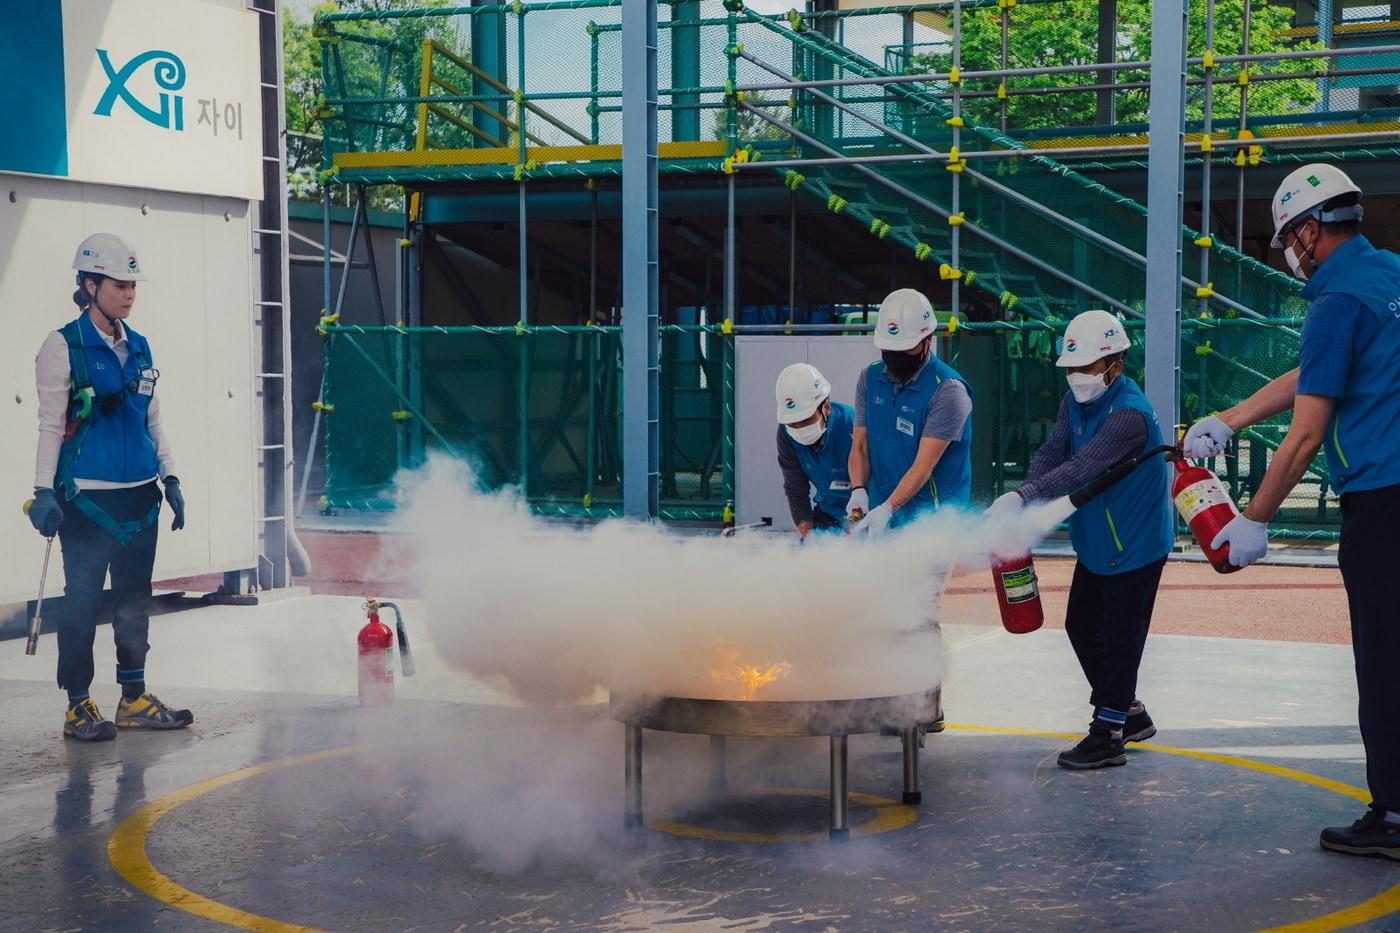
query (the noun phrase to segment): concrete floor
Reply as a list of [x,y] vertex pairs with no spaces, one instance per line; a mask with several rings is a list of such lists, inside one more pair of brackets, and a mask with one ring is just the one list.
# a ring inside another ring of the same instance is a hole
[[[730,740],[729,797],[707,794],[707,740],[647,733],[646,814],[707,837],[726,830],[778,835],[812,833],[815,842],[735,842],[621,828],[622,730],[596,705],[538,714],[511,708],[489,687],[443,669],[411,602],[404,603],[420,670],[390,709],[360,710],[354,700],[353,636],[363,619],[356,598],[314,595],[247,608],[211,607],[154,619],[149,670],[153,690],[196,711],[195,727],[182,733],[122,735],[115,742],[86,747],[60,738],[62,697],[52,680],[55,644],[47,635],[36,658],[23,657],[22,640],[0,642],[4,790],[0,802],[0,930],[253,929],[458,930],[471,928],[977,930],[1031,929],[1254,930],[1342,915],[1296,929],[1400,930],[1400,863],[1342,857],[1317,849],[1317,830],[1361,815],[1364,777],[1349,646],[1155,634],[1149,643],[1140,692],[1162,731],[1122,768],[1075,774],[1055,767],[1054,756],[1087,722],[1086,688],[1063,635],[1053,629],[1015,638],[987,625],[944,625],[950,664],[944,695],[949,731],[929,738],[922,756],[924,802],[908,814],[901,806],[898,740],[871,736],[851,739],[851,789],[876,799],[852,804],[853,839],[842,846],[825,842],[827,744],[821,739]],[[101,676],[115,664],[106,628],[99,631],[95,700],[113,709],[118,691]],[[863,836],[859,829],[904,823],[899,829]],[[765,793],[796,786],[808,795]]]

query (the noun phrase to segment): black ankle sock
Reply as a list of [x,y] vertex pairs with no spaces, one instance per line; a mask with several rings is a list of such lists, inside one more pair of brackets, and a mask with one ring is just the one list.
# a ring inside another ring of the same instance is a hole
[[144,681],[136,681],[121,684],[123,700],[132,701],[138,699],[145,691],[145,685]]

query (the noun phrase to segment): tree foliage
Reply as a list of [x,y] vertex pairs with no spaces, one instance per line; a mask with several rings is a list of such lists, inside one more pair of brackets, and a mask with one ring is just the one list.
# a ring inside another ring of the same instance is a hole
[[[1012,68],[1098,63],[1098,0],[1060,0],[1053,3],[1024,3],[1011,9],[1008,36],[1008,65]],[[1095,124],[1096,93],[1088,91],[1051,94],[1011,95],[1007,105],[1009,129],[1033,129]],[[999,11],[985,8],[964,12],[961,32],[962,71],[1000,69],[1001,32]],[[1247,110],[1251,116],[1294,113],[1309,110],[1319,97],[1316,83],[1306,78],[1252,83]],[[1265,53],[1319,47],[1285,36],[1294,15],[1291,8],[1258,0],[1251,0],[1250,53]],[[1115,61],[1151,61],[1151,4],[1132,2],[1119,4]],[[1244,0],[1216,0],[1213,45],[1216,56],[1240,54]],[[1148,112],[1147,88],[1115,91],[1114,123],[1146,123]],[[1188,56],[1199,57],[1206,51],[1205,0],[1190,0],[1188,15]],[[1008,88],[1101,83],[1097,71],[1079,74],[1020,77],[1007,80]],[[1236,84],[1216,84],[1212,105],[1213,117],[1220,121],[1238,120],[1240,96]],[[965,112],[975,119],[995,126],[999,120],[1000,104],[993,97],[966,101]],[[952,63],[951,53],[941,51],[914,57],[915,70],[947,73]],[[1299,71],[1321,67],[1322,59],[1249,65],[1249,71]],[[1188,87],[1187,120],[1200,120],[1206,96],[1202,85]],[[1114,74],[1117,82],[1147,81],[1147,69],[1120,69]],[[996,81],[967,81],[964,90],[994,90]],[[1217,66],[1218,75],[1237,75],[1239,64]]]

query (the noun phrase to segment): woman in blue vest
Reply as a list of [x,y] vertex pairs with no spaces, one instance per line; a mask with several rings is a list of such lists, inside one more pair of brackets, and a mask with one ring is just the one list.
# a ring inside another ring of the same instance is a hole
[[915,289],[898,289],[886,297],[879,310],[874,338],[882,359],[865,368],[858,378],[849,471],[852,487],[849,507],[852,513],[867,513],[851,531],[878,534],[888,526],[896,527],[946,505],[966,505],[970,500],[972,392],[961,375],[933,354],[934,313],[927,297]]
[[[1140,742],[1157,733],[1151,719],[1136,697],[1137,678],[1163,567],[1175,540],[1169,494],[1169,471],[1165,460],[1152,459],[1072,515],[1069,529],[1077,560],[1067,604],[1066,630],[1091,689],[1090,702],[1095,712],[1085,740],[1059,756],[1058,763],[1065,768],[1086,769],[1127,764],[1124,742]],[[1054,428],[1029,465],[1025,484],[994,501],[990,512],[1064,496],[1122,460],[1163,444],[1154,411],[1137,383],[1124,373],[1123,357],[1130,344],[1120,320],[1103,310],[1089,310],[1075,317],[1066,330],[1057,366],[1066,369],[1070,392],[1063,398]]]
[[[184,501],[160,420],[156,389],[158,374],[147,340],[125,324],[136,298],[136,283],[145,279],[135,249],[114,234],[95,234],[81,242],[74,260],[78,288],[73,297],[80,316],[46,338],[36,360],[39,431],[34,500],[27,513],[41,536],[60,538],[65,580],[65,599],[58,625],[58,684],[69,695],[63,735],[86,741],[111,740],[119,728],[174,729],[193,722],[189,710],[173,710],[145,689],[149,602],[161,496],[156,479],[161,479],[174,514],[173,531],[184,527]],[[104,583],[109,571],[112,583],[112,622],[121,697],[114,722],[103,717],[88,691],[94,675],[93,647]]]
[[1400,615],[1393,593],[1395,535],[1400,525],[1400,255],[1375,248],[1360,232],[1362,192],[1343,171],[1330,164],[1309,164],[1286,176],[1273,198],[1274,247],[1284,249],[1289,269],[1306,284],[1300,295],[1312,302],[1302,329],[1299,366],[1230,409],[1195,423],[1187,434],[1183,448],[1190,457],[1216,456],[1233,433],[1291,408],[1292,424],[1243,514],[1224,527],[1214,546],[1228,544],[1231,563],[1244,567],[1266,555],[1267,524],[1321,449],[1325,451],[1330,485],[1340,497],[1342,520],[1338,561],[1349,604],[1359,700],[1359,725],[1366,753],[1371,809],[1350,827],[1324,828],[1319,839],[1324,848],[1348,854],[1385,856],[1400,861],[1400,677]]
[[831,383],[814,367],[805,363],[794,363],[785,368],[779,376],[775,387],[778,419],[777,454],[791,516],[799,534],[803,540],[815,529],[839,529],[843,527],[850,495],[848,464],[854,413],[850,406],[830,401]]

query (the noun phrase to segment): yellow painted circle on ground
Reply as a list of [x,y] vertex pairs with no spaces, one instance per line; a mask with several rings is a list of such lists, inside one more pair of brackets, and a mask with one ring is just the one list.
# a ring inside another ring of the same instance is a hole
[[[800,843],[829,840],[828,831],[802,833],[759,833],[719,830],[663,819],[647,819],[646,826],[651,829],[673,835],[706,840],[754,843]],[[870,836],[899,829],[912,824],[917,818],[917,811],[912,807],[887,798],[848,791],[848,801],[874,809],[875,817],[849,829],[852,836]],[[829,797],[829,791],[817,788],[762,788],[737,792],[742,795],[762,796],[817,797]]]
[[[146,840],[158,821],[179,807],[207,793],[268,772],[317,761],[345,757],[359,751],[359,746],[348,746],[267,762],[208,779],[147,803],[121,822],[108,840],[108,855],[113,868],[132,886],[160,902],[192,914],[241,929],[269,933],[323,933],[313,928],[287,923],[225,905],[183,887],[160,872],[146,855]],[[1156,744],[1137,744],[1137,749],[1234,766],[1307,784],[1367,803],[1370,795],[1362,788],[1296,770],[1237,757]],[[1264,930],[1258,933],[1326,933],[1374,920],[1400,910],[1400,883],[1373,897],[1346,908],[1318,917]],[[881,806],[896,819],[901,811],[909,811],[912,823],[913,809],[879,797],[853,793],[850,799],[877,808],[877,818],[851,830],[853,835],[871,835],[900,827],[872,828],[880,825]],[[1083,736],[1076,734],[949,723],[947,730],[1076,741]],[[825,791],[802,789],[775,789],[766,792],[825,795]],[[476,732],[471,736],[506,734],[521,731],[501,729]],[[804,836],[826,837],[820,834],[792,834],[800,842]],[[647,821],[653,829],[662,821]],[[699,832],[720,832],[694,827]],[[742,841],[773,841],[768,838]]]

